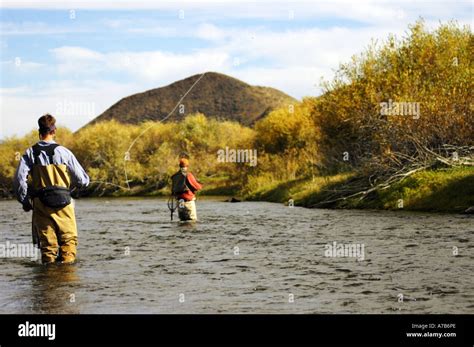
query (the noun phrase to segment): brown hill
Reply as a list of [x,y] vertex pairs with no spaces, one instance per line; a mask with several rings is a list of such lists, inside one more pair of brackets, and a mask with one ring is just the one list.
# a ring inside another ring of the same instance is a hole
[[[136,124],[148,120],[154,120],[179,121],[189,114],[200,112],[209,117],[225,120],[234,120],[246,125],[251,125],[274,109],[296,103],[295,99],[280,91],[270,87],[253,86],[232,77],[223,74],[212,72],[208,72],[203,75],[195,75],[173,83],[167,86],[132,95],[122,99],[96,118],[90,124],[101,121],[114,119],[120,122]],[[180,104],[184,106],[184,113],[180,113],[183,107],[178,107],[170,114],[179,101],[195,82],[197,83]]]

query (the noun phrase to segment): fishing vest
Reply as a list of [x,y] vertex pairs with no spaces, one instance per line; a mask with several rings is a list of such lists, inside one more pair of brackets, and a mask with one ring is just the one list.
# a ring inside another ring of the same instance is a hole
[[187,174],[180,170],[171,177],[172,185],[172,195],[174,196],[178,196],[190,190],[187,185],[186,183],[187,179]]
[[[35,144],[32,148],[33,154],[33,166],[31,172],[33,190],[31,196],[33,198],[38,197],[43,204],[51,208],[57,209],[65,207],[71,203],[71,197],[70,190],[71,180],[65,164],[53,164],[53,158],[55,150],[60,144],[53,143],[46,146],[40,146],[39,144]],[[42,165],[39,158],[42,151],[47,155],[50,164],[46,165]]]

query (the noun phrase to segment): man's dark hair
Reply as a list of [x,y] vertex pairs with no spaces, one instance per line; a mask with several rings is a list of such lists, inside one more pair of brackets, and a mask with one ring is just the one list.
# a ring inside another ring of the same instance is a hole
[[52,115],[48,114],[45,114],[38,119],[39,133],[43,136],[44,136],[52,132],[56,129],[55,122],[56,124],[56,120]]

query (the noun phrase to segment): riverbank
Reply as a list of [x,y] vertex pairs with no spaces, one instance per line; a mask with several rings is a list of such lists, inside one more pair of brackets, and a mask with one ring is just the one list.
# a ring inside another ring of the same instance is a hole
[[284,182],[277,182],[250,193],[244,198],[248,200],[261,200],[274,202],[287,203],[291,198],[296,206],[311,207],[377,209],[392,210],[401,209],[417,211],[450,212],[462,212],[474,204],[474,167],[458,167],[454,168],[421,171],[386,189],[373,191],[362,198],[360,196],[339,200],[325,204],[320,204],[325,201],[330,200],[335,191],[341,191],[355,175],[350,173],[319,177],[312,179],[300,179]]
[[[276,202],[285,204],[292,203],[296,206],[312,208],[319,207],[338,209],[367,209],[396,210],[401,209],[414,211],[443,212],[459,213],[474,205],[474,167],[458,167],[454,168],[421,171],[386,189],[373,191],[362,198],[358,196],[345,199],[332,199],[336,192],[344,191],[351,180],[358,179],[354,173],[345,173],[328,176],[317,176],[311,179],[299,179],[273,182],[245,194],[241,190],[237,185],[228,186],[226,177],[203,178],[205,188],[198,196],[222,196],[223,200],[232,197],[236,197],[240,200]],[[102,189],[91,188],[85,193],[85,197],[169,197],[169,186],[159,187],[151,186],[132,186],[130,190],[118,189],[113,186],[106,186]],[[323,203],[329,200],[336,200],[329,203]]]

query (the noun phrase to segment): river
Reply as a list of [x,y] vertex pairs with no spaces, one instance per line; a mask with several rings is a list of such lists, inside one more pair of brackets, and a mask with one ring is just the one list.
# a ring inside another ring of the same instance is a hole
[[[182,224],[170,219],[165,200],[156,198],[101,199],[77,199],[76,212],[79,229],[78,260],[76,264],[45,266],[28,258],[0,257],[0,313],[394,313],[474,313],[473,239],[474,217],[465,215],[386,211],[308,209],[263,202],[224,203],[222,198],[207,198],[198,200],[198,224]],[[16,201],[1,201],[0,244],[31,243],[30,213],[24,213]],[[340,246],[357,248],[358,253],[328,253]]]

